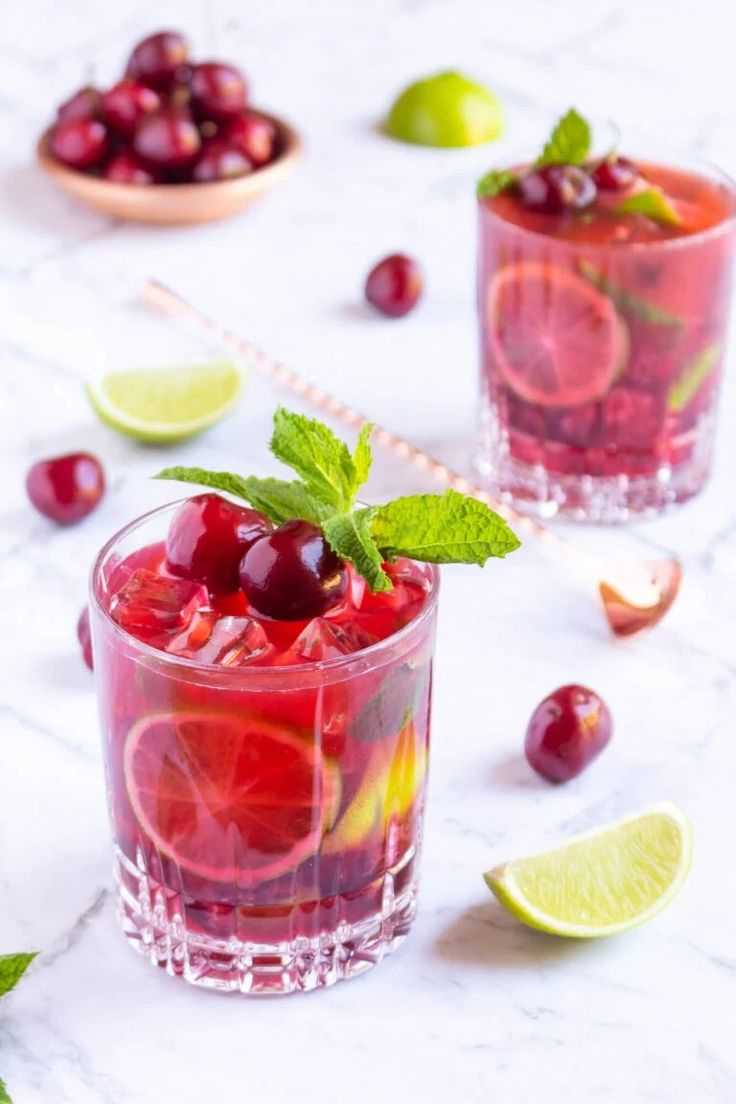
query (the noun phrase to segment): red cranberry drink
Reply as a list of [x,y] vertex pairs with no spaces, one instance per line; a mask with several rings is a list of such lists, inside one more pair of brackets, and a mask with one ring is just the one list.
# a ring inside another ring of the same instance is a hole
[[539,159],[532,166],[488,173],[480,182],[479,307],[482,345],[480,466],[497,492],[546,517],[561,513],[583,520],[612,521],[643,513],[657,513],[700,492],[709,472],[718,392],[723,368],[731,283],[736,192],[731,182],[711,171],[690,169],[618,156],[592,158],[590,126],[572,109],[558,124]]
[[202,987],[251,993],[284,993],[327,985],[362,972],[403,941],[415,914],[422,817],[426,792],[433,646],[439,562],[479,562],[512,551],[519,543],[501,520],[483,504],[449,491],[443,496],[410,496],[379,507],[354,509],[354,498],[371,465],[367,426],[353,453],[321,423],[279,410],[271,447],[301,478],[287,482],[178,467],[161,476],[206,485],[209,491],[139,519],[111,540],[98,559],[91,584],[94,664],[102,722],[122,924],[128,941],[155,964]]

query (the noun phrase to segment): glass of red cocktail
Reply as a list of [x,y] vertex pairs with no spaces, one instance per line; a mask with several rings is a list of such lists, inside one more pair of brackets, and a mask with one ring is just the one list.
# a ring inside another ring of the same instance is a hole
[[709,474],[719,387],[723,370],[730,299],[736,195],[733,183],[711,167],[592,155],[578,127],[579,116],[570,111],[554,133],[563,141],[550,142],[537,163],[490,175],[479,186],[479,259],[478,300],[481,336],[481,413],[479,465],[495,492],[542,516],[564,515],[589,521],[621,521],[638,514],[655,514],[700,492]]

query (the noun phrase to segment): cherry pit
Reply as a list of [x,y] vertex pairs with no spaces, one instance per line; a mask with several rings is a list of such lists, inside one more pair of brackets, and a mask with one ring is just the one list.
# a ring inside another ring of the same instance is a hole
[[272,122],[251,107],[247,79],[238,67],[218,60],[193,61],[186,39],[177,31],[159,31],[138,42],[130,56],[120,80],[104,91],[89,85],[81,88],[60,105],[50,137],[50,149],[55,159],[72,169],[116,183],[140,187],[160,184],[211,183],[247,175],[269,164],[278,155],[278,134]]

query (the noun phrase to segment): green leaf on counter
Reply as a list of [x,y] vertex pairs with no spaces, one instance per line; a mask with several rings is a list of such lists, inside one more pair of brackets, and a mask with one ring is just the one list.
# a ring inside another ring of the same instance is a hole
[[4,995],[13,989],[25,972],[30,964],[37,956],[38,952],[20,953],[0,955],[0,996]]

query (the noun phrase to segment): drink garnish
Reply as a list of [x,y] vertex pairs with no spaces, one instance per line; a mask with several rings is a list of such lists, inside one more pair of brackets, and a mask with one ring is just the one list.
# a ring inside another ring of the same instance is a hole
[[479,198],[491,198],[515,184],[517,180],[516,174],[510,170],[498,170],[492,169],[482,176],[478,182],[476,187],[476,191]]
[[275,456],[298,473],[295,482],[178,466],[164,469],[155,477],[202,485],[242,498],[278,525],[293,519],[306,519],[320,526],[329,545],[337,555],[350,562],[366,580],[372,592],[392,590],[394,585],[382,565],[401,556],[436,564],[459,563],[483,565],[491,557],[504,557],[521,544],[504,520],[482,501],[449,489],[442,494],[407,495],[382,505],[353,509],[358,493],[369,475],[372,457],[369,441],[372,425],[364,425],[353,453],[324,423],[281,407],[276,410],[270,448]]
[[634,193],[620,202],[615,209],[617,213],[638,213],[661,225],[672,226],[682,226],[683,220],[680,214],[661,188],[653,186]]
[[671,386],[668,394],[667,403],[668,410],[673,413],[680,413],[688,406],[719,360],[722,350],[721,343],[715,342],[696,354],[686,367],[683,373]]
[[582,165],[589,156],[592,140],[591,126],[572,106],[558,121],[535,163],[537,167],[554,164],[563,165]]

